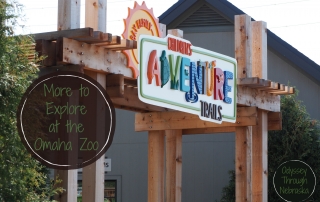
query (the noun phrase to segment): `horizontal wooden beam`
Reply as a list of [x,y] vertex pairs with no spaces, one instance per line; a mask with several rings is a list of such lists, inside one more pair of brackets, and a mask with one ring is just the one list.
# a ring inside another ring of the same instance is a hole
[[125,39],[122,39],[120,44],[111,45],[107,45],[103,46],[104,48],[112,50],[119,50],[136,49],[137,47],[137,41],[129,40]]
[[[224,128],[210,128],[192,129],[184,129],[183,131],[183,135],[198,134],[205,134],[224,133],[230,133],[235,132],[236,128],[234,127],[226,127]],[[279,112],[269,112],[268,115],[268,131],[275,130],[282,130],[282,122],[281,113]]]
[[93,34],[93,36],[79,37],[72,38],[78,41],[88,43],[90,44],[100,42],[98,43],[107,42],[111,42],[112,40],[112,34],[108,33],[104,33],[100,31],[94,31]]
[[254,77],[250,78],[238,78],[237,81],[237,85],[240,86],[244,86],[252,88],[263,87],[270,87],[271,83],[271,81],[263,79],[261,79],[257,77]]
[[129,87],[125,85],[124,88],[124,96],[123,98],[119,98],[111,97],[111,99],[115,107],[120,109],[124,109],[132,111],[141,112],[145,112],[158,111],[156,112],[168,111],[169,109],[152,105],[145,103],[141,101],[140,100],[137,95],[138,91],[138,89],[134,87]]
[[254,106],[264,110],[276,112],[280,112],[280,96],[278,95],[271,94],[267,92],[263,91],[259,91],[258,89],[248,88],[250,87],[237,86],[237,104],[247,106]]
[[133,74],[131,69],[126,66],[127,61],[125,55],[121,53],[109,50],[107,50],[102,47],[98,47],[94,45],[81,42],[71,39],[63,38],[62,47],[62,54],[58,59],[64,63],[67,63],[83,65],[87,69],[93,71],[118,74],[122,74],[126,77],[132,78]]
[[235,128],[237,127],[218,127],[212,128],[213,127],[209,128],[203,128],[197,129],[199,128],[193,129],[183,129],[182,132],[183,135],[187,135],[200,134],[207,134],[224,133],[231,133],[235,132]]
[[99,42],[93,43],[94,45],[99,46],[105,46],[112,45],[121,44],[121,37],[119,36],[112,36],[111,41],[105,42]]
[[221,127],[225,127],[248,126],[252,126],[257,124],[257,115],[256,113],[257,109],[249,107],[248,110],[240,110],[237,114],[237,118],[236,123],[223,122],[220,124],[204,121],[199,119],[198,115],[189,114],[182,112],[173,111],[167,112],[136,113],[135,117],[135,130],[138,131],[164,130],[179,129],[191,129],[200,128]]
[[46,40],[56,40],[61,37],[72,38],[89,37],[93,37],[93,29],[91,28],[82,28],[78,29],[74,29],[57,31],[41,33],[38,33],[33,35],[35,40],[41,39]]

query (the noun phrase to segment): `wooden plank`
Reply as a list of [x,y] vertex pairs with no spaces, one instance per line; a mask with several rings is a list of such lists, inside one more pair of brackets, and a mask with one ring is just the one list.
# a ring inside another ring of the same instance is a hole
[[252,77],[250,78],[238,78],[237,81],[237,85],[239,86],[243,86],[253,88],[270,87],[271,85],[271,81],[262,79],[260,79],[257,77]]
[[259,91],[258,89],[254,89],[246,87],[238,86],[237,89],[237,103],[238,105],[251,106],[255,106],[261,109],[268,110],[266,111],[280,112],[280,96],[271,94],[264,91]]
[[182,130],[165,130],[166,142],[166,177],[166,201],[177,202],[181,202],[181,193],[182,170]]
[[272,90],[276,90],[280,88],[279,87],[280,84],[276,82],[271,82],[269,87],[267,86],[263,86],[255,87],[258,89],[264,91]]
[[192,129],[183,129],[182,132],[183,135],[187,135],[202,134],[208,134],[225,133],[230,133],[235,132],[235,128],[237,127],[226,127],[222,128],[208,128]]
[[161,38],[165,38],[167,34],[166,33],[166,25],[161,23],[159,23],[159,30],[160,36]]
[[94,31],[92,37],[82,37],[74,38],[78,41],[87,43],[91,44],[98,43],[111,42],[112,40],[112,34],[108,33],[104,33],[99,31]]
[[174,36],[178,37],[183,38],[183,30],[177,29],[170,29],[169,31],[168,29],[168,34],[174,35]]
[[116,107],[122,109],[132,109],[132,111],[168,111],[168,109],[166,108],[156,106],[145,103],[141,101],[140,100],[137,95],[138,95],[138,89],[133,87],[124,86],[124,98],[111,98],[112,101],[115,106]]
[[171,111],[166,112],[161,112],[139,113],[135,114],[135,131],[149,131],[153,130],[180,129],[206,128],[213,127],[230,127],[249,126],[256,125],[257,121],[255,114],[248,116],[243,116],[237,115],[236,123],[223,122],[220,124],[204,121],[199,119],[198,115],[188,114],[183,112]]
[[107,45],[103,46],[105,48],[111,50],[119,50],[136,49],[137,47],[137,41],[130,40],[126,39],[122,39],[120,43],[120,44],[111,45]]
[[81,28],[79,29],[74,29],[58,31],[49,32],[34,34],[34,39],[36,40],[40,39],[47,40],[56,40],[60,37],[72,38],[89,36],[92,37],[93,35],[93,29],[91,28]]
[[[268,116],[267,111],[258,110],[258,114],[259,124],[252,127],[252,192],[252,201],[268,201],[268,184],[267,155],[268,151],[267,147],[268,125]],[[252,34],[253,38],[252,47],[252,62],[253,68],[252,77],[258,77],[262,79],[267,79],[267,33],[266,22],[256,21],[252,23]],[[279,110],[275,112],[280,112],[280,105],[279,105]],[[280,104],[280,99],[276,104]],[[265,109],[269,111],[273,111],[275,110]]]
[[252,201],[268,201],[267,190],[268,192],[268,161],[267,157],[268,149],[268,133],[267,128],[268,123],[267,119],[268,115],[266,111],[258,110],[258,117],[259,121],[257,126],[252,126],[252,161]]
[[[103,201],[104,199],[104,165],[105,157],[103,154],[100,158],[93,163],[83,168],[83,171],[82,176],[83,180],[82,187],[83,185],[82,191],[83,201]],[[96,80],[99,84],[105,88],[106,86],[106,75],[104,74],[93,72],[86,72],[90,77]],[[97,127],[98,128],[102,128],[105,123],[105,119],[103,118],[103,114],[104,112],[100,110],[102,109],[97,109],[97,113],[100,118],[96,121]]]
[[108,94],[110,98],[123,98],[124,96],[124,76],[121,74],[110,74],[106,76],[106,88],[107,94]]
[[80,2],[77,0],[58,0],[58,15],[57,30],[66,30],[80,28]]
[[86,69],[94,71],[107,73],[122,74],[126,77],[132,78],[133,77],[131,69],[127,68],[126,63],[126,57],[124,54],[120,53],[114,51],[106,50],[104,48],[89,44],[81,42],[71,39],[63,38],[62,49],[61,53],[62,53],[60,60],[65,63],[69,63],[83,65]]
[[252,70],[251,66],[252,62],[251,57],[251,42],[252,44],[251,35],[251,19],[252,18],[247,15],[236,15],[235,18],[235,52],[237,63],[238,68],[237,73],[237,78],[241,78],[252,77]]
[[235,160],[236,158],[235,165],[235,172],[236,180],[235,184],[236,188],[236,201],[239,202],[247,201],[251,201],[251,154],[252,132],[252,128],[253,127],[250,126],[246,127],[235,127]]
[[272,94],[281,95],[285,95],[294,94],[295,92],[295,88],[287,86],[285,86],[285,90],[284,91],[280,91],[276,92],[278,91],[273,91]]
[[148,138],[148,202],[164,202],[164,131],[149,131]]
[[107,5],[107,1],[103,0],[85,0],[85,27],[91,27],[95,30],[106,32],[106,27],[107,17],[106,13]]
[[62,65],[58,66],[42,67],[39,68],[38,76],[40,77],[50,73],[53,73],[59,71],[72,71],[82,73],[84,73],[84,69],[83,66],[77,65]]
[[56,42],[54,42],[46,40],[38,39],[40,40],[36,40],[36,45],[35,49],[38,53],[39,58],[41,56],[45,57],[45,59],[40,62],[40,65],[43,66],[52,66],[56,65]]
[[255,22],[251,22],[252,36],[252,77],[258,77],[262,79],[267,79],[267,26],[265,22],[259,21],[253,21]]
[[273,130],[282,130],[282,116],[281,112],[269,112],[268,115],[268,131]]
[[[241,92],[237,92],[237,104],[244,104],[248,106],[252,106],[251,102],[256,103],[256,95],[250,90],[246,86],[251,87],[263,86],[268,85],[268,81],[262,80],[258,78],[251,78],[253,69],[252,64],[252,42],[251,19],[248,15],[236,15],[235,18],[235,55],[237,62],[237,80],[238,90],[241,89],[245,90]],[[251,125],[246,127],[235,127],[235,162],[235,172],[236,178],[235,182],[236,194],[236,202],[251,201],[251,147],[252,129]],[[261,104],[265,104],[262,101]],[[253,98],[255,100],[250,100]]]
[[[208,134],[225,133],[229,133],[236,132],[236,127],[228,127],[224,128],[210,128],[192,129],[182,129],[183,135],[198,134]],[[275,130],[282,130],[282,121],[281,112],[269,112],[268,115],[268,131]]]
[[105,46],[119,44],[121,43],[121,37],[119,36],[112,36],[111,39],[111,41],[103,42],[101,42],[91,43],[97,46]]

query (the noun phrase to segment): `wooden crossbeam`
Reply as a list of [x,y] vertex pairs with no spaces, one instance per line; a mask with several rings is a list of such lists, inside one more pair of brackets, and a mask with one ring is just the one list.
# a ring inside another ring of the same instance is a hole
[[106,42],[99,42],[93,43],[94,45],[99,46],[105,46],[112,45],[121,44],[121,37],[119,36],[112,36],[111,40]]
[[88,37],[93,37],[93,29],[91,28],[80,28],[78,29],[74,29],[57,31],[41,33],[34,34],[34,39],[36,40],[40,39],[47,40],[56,40],[61,37],[71,38]]
[[122,39],[120,44],[111,45],[107,45],[103,46],[104,48],[112,50],[121,50],[132,49],[136,49],[137,47],[137,41],[130,40],[126,39]]
[[135,131],[144,131],[174,129],[190,129],[199,128],[222,127],[248,126],[257,125],[256,109],[255,107],[251,108],[249,106],[248,110],[243,110],[242,112],[238,112],[237,117],[236,123],[223,122],[220,124],[204,121],[199,119],[198,115],[189,114],[182,112],[173,111],[163,112],[139,113],[135,114]]
[[111,99],[115,107],[121,109],[125,109],[138,112],[140,111],[144,112],[153,111],[168,111],[168,109],[166,108],[156,106],[145,103],[141,101],[140,100],[137,95],[138,91],[138,89],[133,87],[124,86],[124,97],[122,98],[115,98],[111,97]]
[[287,86],[284,87],[286,88],[282,91],[277,91],[271,92],[274,94],[279,95],[283,95],[294,94],[295,92],[295,88]]
[[246,87],[238,86],[237,89],[237,103],[238,105],[251,106],[255,106],[259,108],[264,110],[276,112],[280,112],[280,96],[278,95],[274,95],[264,91],[259,91],[258,89],[254,89]]
[[87,43],[91,44],[94,43],[111,42],[112,40],[112,34],[108,33],[104,33],[100,31],[94,31],[93,34],[93,36],[79,37],[73,38],[76,39],[78,41]]
[[244,86],[252,88],[257,88],[270,87],[271,85],[271,81],[263,79],[259,79],[258,77],[253,77],[249,78],[238,78],[237,81],[237,85],[240,86]]
[[106,50],[102,47],[98,47],[94,45],[81,42],[72,39],[64,38],[62,40],[62,48],[60,57],[58,59],[64,63],[67,63],[83,65],[85,68],[94,71],[108,73],[122,74],[126,77],[132,78],[132,73],[131,69],[127,68],[126,63],[126,57],[124,54],[114,51]]
[[[236,131],[236,127],[229,127],[225,128],[213,128],[187,129],[182,130],[183,134],[183,135],[200,134],[206,134],[225,133],[231,133]],[[269,112],[268,115],[268,131],[275,130],[281,130],[282,128],[282,122],[281,113],[279,112]]]

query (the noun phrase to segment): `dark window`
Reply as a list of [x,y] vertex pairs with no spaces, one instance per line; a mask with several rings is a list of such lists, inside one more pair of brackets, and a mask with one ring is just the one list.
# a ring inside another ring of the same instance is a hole
[[104,197],[106,202],[114,202],[118,201],[116,199],[116,193],[117,193],[116,189],[117,185],[117,181],[115,180],[105,180],[104,193]]

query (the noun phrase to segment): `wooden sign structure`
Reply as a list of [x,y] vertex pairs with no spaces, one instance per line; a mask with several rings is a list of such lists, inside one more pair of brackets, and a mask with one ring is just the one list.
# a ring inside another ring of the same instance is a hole
[[[247,15],[235,16],[235,52],[238,65],[237,96],[237,118],[235,123],[225,123],[219,124],[200,120],[198,116],[175,111],[171,111],[165,108],[151,105],[142,102],[138,99],[137,82],[132,72],[127,66],[126,56],[118,50],[136,49],[137,45],[136,41],[124,39],[105,32],[106,22],[106,1],[99,1],[99,5],[93,0],[86,0],[86,17],[85,26],[90,28],[79,28],[80,5],[74,0],[59,0],[58,31],[54,32],[35,34],[36,48],[40,55],[48,56],[42,63],[41,74],[59,70],[68,70],[85,73],[98,81],[101,85],[105,87],[115,107],[137,112],[135,119],[135,131],[149,131],[148,140],[148,202],[161,202],[165,201],[176,202],[181,201],[182,163],[182,135],[197,134],[208,134],[228,132],[235,132],[236,164],[236,201],[267,201],[267,134],[268,130],[281,130],[280,95],[295,93],[293,88],[267,80],[267,49],[266,22],[251,22],[251,18]],[[103,156],[96,162],[83,169],[83,201],[103,201],[104,173]],[[76,201],[77,193],[77,170],[70,170],[66,171],[56,171],[63,180],[62,186],[67,190],[57,198],[61,201]],[[168,33],[182,38],[183,34],[181,30],[168,30]]]

